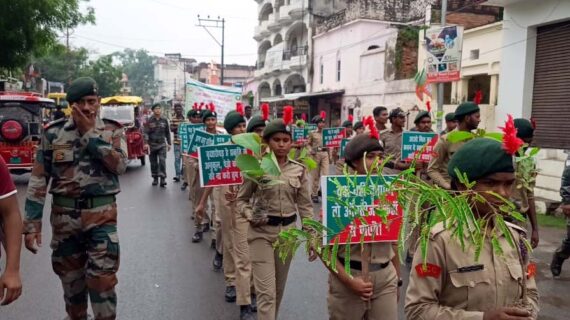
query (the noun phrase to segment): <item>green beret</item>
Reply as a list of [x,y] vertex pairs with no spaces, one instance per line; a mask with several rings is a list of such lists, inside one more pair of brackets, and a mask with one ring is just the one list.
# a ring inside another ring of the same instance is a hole
[[237,126],[241,123],[245,123],[246,121],[244,117],[239,113],[236,111],[230,111],[225,117],[223,125],[225,130],[229,133]]
[[420,122],[422,118],[427,117],[431,119],[431,116],[429,112],[427,111],[420,111],[416,117],[414,121],[414,125],[415,123],[416,125]]
[[517,137],[518,137],[522,139],[529,138],[533,138],[534,134],[534,129],[530,121],[526,119],[520,118],[516,118],[518,119],[514,119],[514,124],[517,130]]
[[191,118],[195,116],[196,115],[196,111],[197,110],[193,109],[189,111],[188,111],[186,115],[187,118]]
[[152,105],[151,110],[154,110],[156,108],[160,108],[163,106],[159,103],[156,103]]
[[285,133],[291,135],[291,132],[289,126],[285,125],[285,124],[282,119],[275,119],[268,123],[266,127],[263,132],[263,139],[267,141],[271,138],[271,136],[277,133]]
[[215,111],[207,110],[202,110],[202,119],[204,123],[208,118],[213,118],[217,119],[217,113]]
[[450,112],[445,115],[445,121],[448,122],[457,120],[455,118],[455,114],[454,112]]
[[479,106],[473,102],[463,102],[456,108],[455,115],[455,119],[459,121],[465,116],[470,115],[474,113],[479,112],[480,110]]
[[366,152],[380,151],[384,150],[378,139],[373,138],[368,134],[360,134],[351,139],[346,146],[344,151],[346,163],[350,166],[352,166],[352,162],[359,159],[363,157]]
[[79,101],[82,97],[93,95],[98,96],[98,88],[97,84],[95,80],[89,77],[82,77],[73,81],[67,90],[67,94],[66,99],[69,103],[73,103]]
[[317,123],[323,122],[326,120],[322,119],[320,115],[315,116],[313,117],[311,122],[314,124],[319,124]]
[[450,177],[458,179],[455,169],[457,168],[461,173],[465,173],[471,182],[491,174],[503,172],[514,172],[513,157],[503,150],[501,142],[493,139],[485,138],[476,138],[466,143],[452,156],[448,165],[448,173]]
[[261,116],[255,116],[251,118],[247,126],[247,132],[249,133],[253,132],[256,128],[261,127],[265,127],[266,125],[266,123]]
[[347,120],[342,123],[342,127],[346,128],[350,127],[354,126],[353,125],[352,121],[348,120]]
[[397,108],[391,110],[389,114],[389,119],[401,116],[406,116],[406,114],[401,108],[397,107]]
[[354,123],[353,128],[355,130],[360,128],[364,128],[364,125],[362,121],[356,121],[358,122]]

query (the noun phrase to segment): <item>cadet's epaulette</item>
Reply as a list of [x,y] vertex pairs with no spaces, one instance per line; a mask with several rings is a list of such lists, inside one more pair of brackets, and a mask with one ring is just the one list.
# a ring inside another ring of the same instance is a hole
[[50,122],[46,125],[44,129],[48,129],[57,126],[55,125],[63,124],[68,121],[67,120],[66,118],[61,118]]
[[509,227],[525,235],[527,234],[527,230],[524,228],[516,224],[509,222],[505,221],[505,224]]
[[438,222],[430,231],[431,237],[432,239],[436,237],[439,234],[446,230],[443,222]]
[[121,128],[124,126],[121,123],[115,120],[107,118],[102,118],[103,122],[107,124],[108,123],[114,124],[115,125],[119,128]]

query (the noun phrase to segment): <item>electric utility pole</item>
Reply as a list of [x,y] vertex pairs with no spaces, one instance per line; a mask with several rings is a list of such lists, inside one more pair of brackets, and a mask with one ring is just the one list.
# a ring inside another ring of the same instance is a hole
[[[211,19],[209,14],[206,19],[200,18],[200,15],[198,15],[198,23],[196,26],[205,28],[204,29],[221,48],[221,85],[224,85],[224,54],[225,32],[225,19],[218,16],[216,19]],[[215,36],[207,28],[221,28],[222,32],[221,42],[217,40]]]
[[[444,83],[438,83],[437,106],[437,132],[441,132],[443,129],[443,124],[442,120],[443,110],[444,88]],[[441,26],[442,28],[446,26],[447,3],[447,0],[441,0]]]

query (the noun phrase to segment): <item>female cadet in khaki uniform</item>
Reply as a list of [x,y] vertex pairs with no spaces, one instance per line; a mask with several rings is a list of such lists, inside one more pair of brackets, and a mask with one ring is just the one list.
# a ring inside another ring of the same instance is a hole
[[[405,312],[408,320],[423,319],[481,319],[486,320],[505,319],[520,320],[533,318],[528,311],[512,306],[522,297],[521,278],[527,276],[527,302],[531,305],[535,316],[538,311],[538,294],[533,272],[524,274],[519,258],[519,253],[524,261],[528,259],[528,255],[521,240],[525,230],[513,224],[506,223],[514,239],[516,246],[511,248],[504,235],[499,235],[498,240],[503,252],[500,256],[494,251],[488,238],[480,254],[479,261],[475,261],[475,253],[473,247],[467,246],[464,252],[457,238],[452,238],[452,230],[446,230],[441,222],[433,227],[428,242],[426,268],[423,267],[423,261],[420,247],[415,254],[406,299]],[[492,191],[507,199],[509,198],[515,178],[512,156],[506,153],[499,142],[491,139],[481,138],[468,142],[453,155],[448,167],[448,172],[452,179],[452,187],[457,190],[465,190],[465,186],[460,183],[455,172],[455,168],[466,174],[469,180],[476,182],[473,190],[481,192],[481,196],[491,202],[496,202],[497,198],[485,192]],[[489,216],[492,210],[487,203],[477,203],[473,209],[474,217],[483,218]]]
[[[329,277],[329,288],[328,301],[329,319],[334,320],[359,320],[363,319],[372,320],[398,320],[398,287],[401,283],[399,279],[399,266],[394,258],[395,254],[392,244],[388,242],[379,243],[364,244],[367,248],[363,251],[360,244],[351,245],[350,264],[352,277],[347,274],[343,268],[338,268],[336,273],[332,271]],[[347,165],[358,174],[365,175],[367,171],[366,168],[371,168],[375,162],[381,161],[384,151],[378,139],[378,132],[372,121],[371,132],[355,136],[347,145],[345,149],[345,160]],[[339,251],[337,265],[344,265],[345,252],[342,247]],[[362,274],[363,261],[369,264],[369,273],[367,277]]]
[[[242,216],[250,222],[250,228],[248,238],[253,275],[257,297],[258,320],[272,320],[277,318],[279,307],[283,296],[289,268],[291,261],[290,257],[283,263],[273,245],[277,240],[280,231],[296,227],[297,214],[301,218],[312,218],[313,214],[306,167],[289,159],[288,155],[292,147],[292,137],[287,123],[280,119],[276,119],[269,123],[263,133],[263,140],[275,154],[281,170],[280,184],[267,184],[271,180],[263,179],[258,183],[247,180],[240,189],[237,198],[237,207]],[[285,120],[292,119],[292,114],[288,116],[284,115]]]

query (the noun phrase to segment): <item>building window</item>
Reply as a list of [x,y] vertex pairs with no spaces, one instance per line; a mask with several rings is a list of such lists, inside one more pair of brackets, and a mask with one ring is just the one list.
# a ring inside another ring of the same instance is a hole
[[471,50],[470,53],[470,59],[473,60],[478,60],[479,58],[479,49],[475,49],[477,50]]
[[372,45],[367,48],[368,51],[375,50],[381,48],[377,45]]
[[323,84],[324,74],[324,66],[321,61],[320,68],[320,84]]
[[337,81],[338,83],[341,79],[341,60],[338,60],[337,63]]

